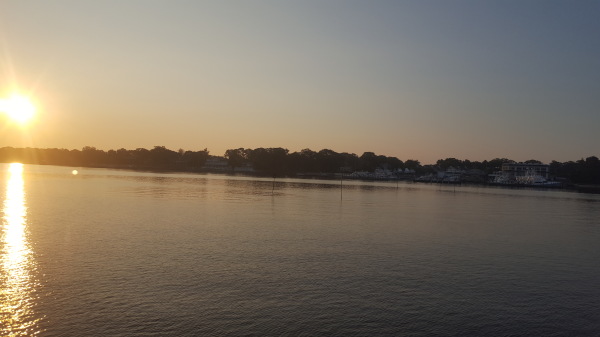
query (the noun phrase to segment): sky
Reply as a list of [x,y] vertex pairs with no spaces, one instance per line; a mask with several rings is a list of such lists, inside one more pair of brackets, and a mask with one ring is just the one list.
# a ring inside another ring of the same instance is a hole
[[506,157],[514,160],[569,161],[600,154],[600,1],[506,0],[502,1],[458,0],[379,1],[329,0],[278,1],[84,0],[62,1],[0,0],[0,98],[16,91],[29,96],[37,107],[35,121],[21,127],[0,115],[0,146],[79,149],[90,145],[103,150],[163,147],[196,151],[207,148],[213,156],[232,148],[284,147],[292,152],[307,148],[361,154],[366,151],[429,163],[444,158],[482,160]]

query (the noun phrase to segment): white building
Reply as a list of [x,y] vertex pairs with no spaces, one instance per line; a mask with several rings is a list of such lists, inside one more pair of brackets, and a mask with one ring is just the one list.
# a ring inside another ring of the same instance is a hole
[[502,166],[502,174],[508,175],[516,177],[525,176],[536,175],[548,179],[549,165],[543,164],[516,163],[504,163]]

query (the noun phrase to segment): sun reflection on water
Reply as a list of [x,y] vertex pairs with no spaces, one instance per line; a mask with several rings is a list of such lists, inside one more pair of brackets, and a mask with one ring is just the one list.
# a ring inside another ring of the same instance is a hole
[[27,236],[27,223],[26,219],[27,211],[23,175],[23,164],[12,163],[9,167],[5,199],[3,206],[3,219],[0,234],[0,322],[0,336],[29,336],[37,334],[35,330],[36,321],[33,317],[32,302],[34,280],[30,272],[35,268]]

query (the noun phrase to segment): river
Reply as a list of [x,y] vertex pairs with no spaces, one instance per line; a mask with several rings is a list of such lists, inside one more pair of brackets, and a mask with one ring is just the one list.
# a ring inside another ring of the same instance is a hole
[[600,336],[600,196],[564,191],[418,184],[410,183],[277,179],[201,174],[150,173],[119,170],[7,164],[0,164],[0,198],[3,204],[0,237],[0,335],[17,336],[489,336]]

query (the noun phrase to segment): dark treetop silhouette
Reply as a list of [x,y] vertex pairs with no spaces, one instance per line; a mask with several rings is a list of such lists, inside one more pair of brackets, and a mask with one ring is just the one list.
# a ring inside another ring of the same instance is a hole
[[[330,174],[342,172],[364,171],[371,172],[378,168],[384,168],[392,170],[403,169],[413,170],[418,174],[425,174],[453,167],[467,170],[476,169],[488,174],[500,170],[503,163],[514,162],[506,157],[480,161],[461,160],[454,158],[439,159],[435,165],[422,165],[418,160],[410,159],[403,161],[397,158],[366,152],[359,156],[353,153],[339,153],[329,149],[324,149],[317,152],[307,149],[291,153],[283,148],[228,149],[222,157],[209,155],[208,148],[199,151],[171,150],[163,146],[156,146],[152,149],[138,148],[134,150],[121,149],[104,151],[87,145],[80,150],[74,150],[51,148],[18,148],[6,147],[0,148],[0,162],[19,162],[29,164],[69,166],[123,168],[134,169],[181,171],[209,171],[205,165],[209,159],[226,162],[232,172],[241,167],[250,167],[257,174],[273,176],[291,176],[299,174]],[[552,161],[549,165],[551,175],[565,178],[569,181],[580,184],[600,184],[600,160],[594,155],[581,160],[564,162]],[[534,159],[526,161],[528,163],[541,163]]]

